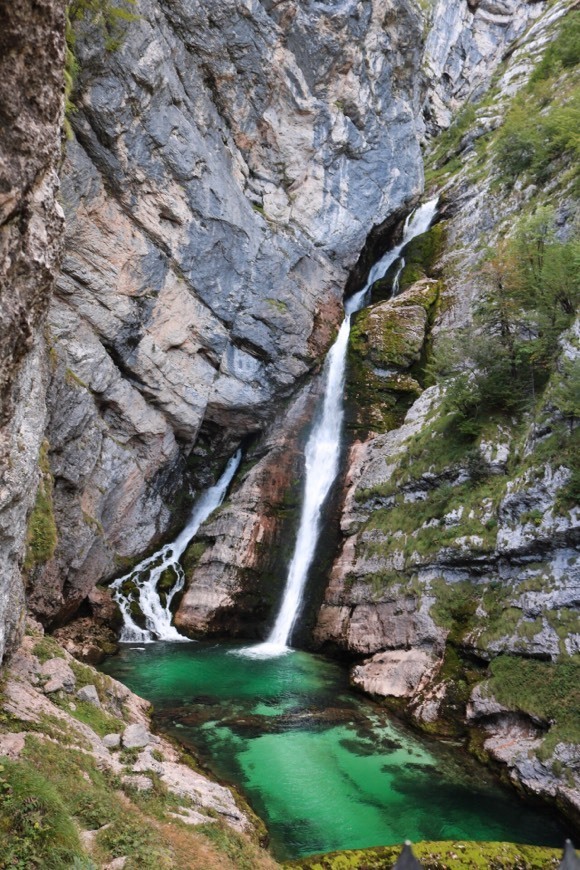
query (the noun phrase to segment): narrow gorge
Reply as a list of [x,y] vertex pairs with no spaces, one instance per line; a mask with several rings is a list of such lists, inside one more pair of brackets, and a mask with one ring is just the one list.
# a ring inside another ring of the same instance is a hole
[[145,868],[390,867],[409,838],[423,867],[558,867],[566,836],[580,844],[580,517],[578,509],[580,386],[578,159],[580,14],[573,0],[24,0],[16,6],[0,1],[0,361],[0,867]]

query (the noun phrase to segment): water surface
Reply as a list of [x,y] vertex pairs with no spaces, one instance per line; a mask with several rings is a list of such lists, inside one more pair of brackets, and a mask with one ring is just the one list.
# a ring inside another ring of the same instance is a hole
[[125,646],[119,655],[107,661],[102,669],[154,703],[157,725],[190,747],[221,780],[237,785],[268,827],[274,854],[281,860],[324,851],[395,844],[405,840],[505,840],[531,844],[560,846],[565,834],[553,818],[524,804],[516,794],[500,787],[456,745],[446,745],[418,737],[390,720],[380,707],[350,691],[345,668],[324,658],[301,652],[270,659],[253,659],[235,655],[238,646],[202,643],[182,644],[156,643],[140,649]]

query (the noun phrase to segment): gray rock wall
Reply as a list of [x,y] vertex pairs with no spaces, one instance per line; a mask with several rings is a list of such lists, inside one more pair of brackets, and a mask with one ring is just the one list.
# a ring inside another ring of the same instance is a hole
[[439,0],[434,5],[424,51],[424,67],[429,83],[424,106],[425,119],[428,131],[435,133],[448,127],[453,117],[467,101],[474,101],[480,98],[488,88],[494,72],[505,57],[506,51],[546,9],[543,2],[523,2],[515,0]]
[[81,26],[76,46],[81,67],[72,120],[77,140],[69,144],[63,171],[63,200],[67,217],[66,254],[50,316],[54,369],[51,388],[49,434],[60,542],[54,561],[37,569],[31,601],[36,613],[50,619],[64,617],[94,583],[140,553],[169,528],[172,487],[183,486],[183,461],[200,435],[219,434],[212,451],[222,456],[242,435],[262,430],[325,353],[340,318],[343,284],[371,228],[420,191],[423,177],[419,141],[421,17],[409,0],[298,4],[139,1],[118,50],[104,52],[100,33],[88,24]]
[[37,459],[44,431],[46,378],[42,329],[59,259],[63,225],[62,212],[57,200],[58,182],[56,172],[60,156],[60,127],[62,118],[64,77],[64,0],[23,0],[17,3],[4,0],[0,4],[0,240],[0,658],[16,646],[23,629],[24,591],[21,569],[26,542],[27,520],[38,485]]

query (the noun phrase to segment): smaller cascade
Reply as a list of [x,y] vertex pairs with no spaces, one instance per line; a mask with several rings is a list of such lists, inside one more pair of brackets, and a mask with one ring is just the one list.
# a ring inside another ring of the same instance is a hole
[[428,230],[436,212],[438,199],[436,197],[419,207],[406,218],[401,243],[385,253],[371,269],[365,287],[345,301],[345,316],[336,339],[327,356],[323,372],[324,386],[323,397],[305,451],[305,480],[301,514],[297,537],[280,608],[272,630],[264,643],[239,651],[235,654],[258,658],[278,656],[289,652],[292,632],[301,607],[308,574],[313,561],[320,534],[323,506],[338,473],[344,412],[343,399],[347,351],[351,325],[351,316],[368,304],[372,285],[385,276],[391,265],[399,259],[404,248],[414,238]]
[[[115,580],[110,587],[123,616],[123,627],[119,641],[130,643],[151,643],[157,640],[188,642],[188,638],[180,634],[172,624],[171,604],[176,594],[184,588],[185,575],[179,559],[203,522],[221,505],[231,482],[240,464],[242,453],[239,449],[229,461],[223,473],[216,483],[203,493],[194,506],[187,525],[174,541],[165,545],[151,556],[145,559],[125,575]],[[173,573],[175,580],[162,602],[159,584],[165,572]],[[137,604],[145,619],[146,629],[137,625],[131,613],[132,603]]]
[[400,278],[406,264],[405,258],[401,257],[398,265],[397,270],[394,276],[392,285],[391,298],[397,297],[400,287]]

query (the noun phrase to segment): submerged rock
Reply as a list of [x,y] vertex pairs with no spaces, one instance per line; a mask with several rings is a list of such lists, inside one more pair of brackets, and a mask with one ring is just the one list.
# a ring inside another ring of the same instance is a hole
[[354,685],[369,694],[381,697],[401,697],[410,698],[416,694],[422,684],[430,681],[441,662],[430,653],[420,649],[382,651],[352,669],[351,680]]

